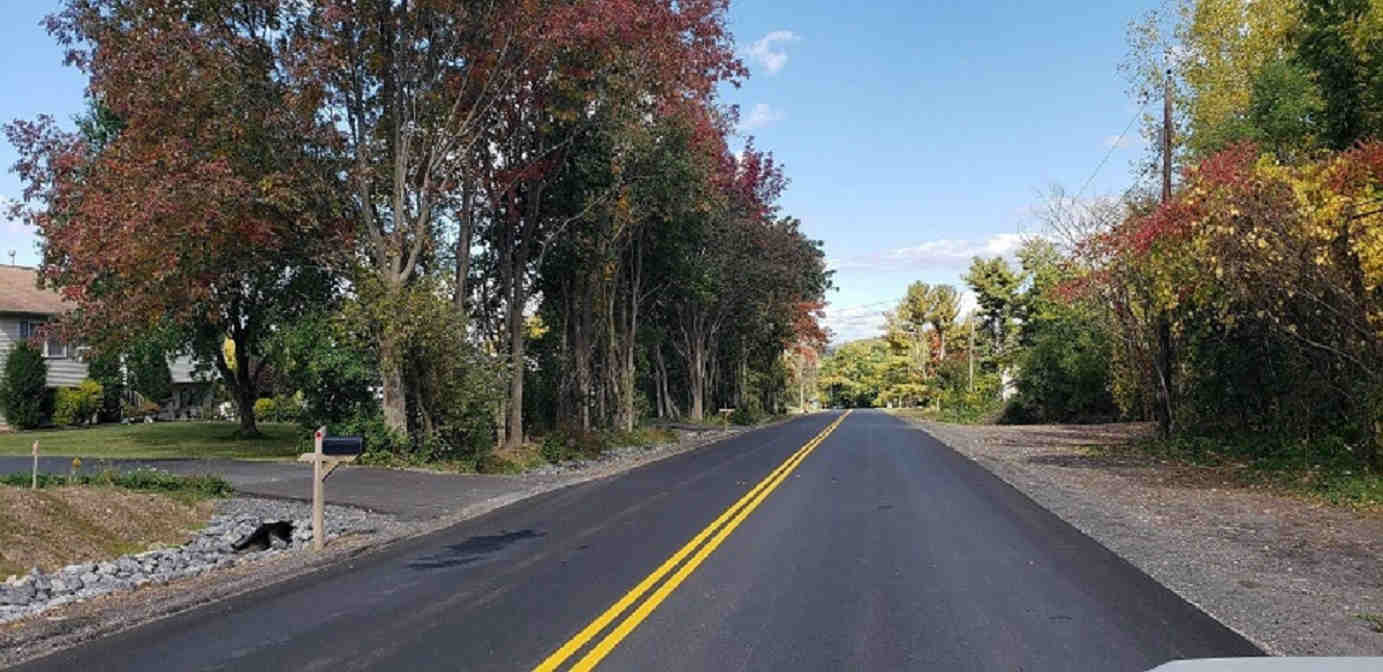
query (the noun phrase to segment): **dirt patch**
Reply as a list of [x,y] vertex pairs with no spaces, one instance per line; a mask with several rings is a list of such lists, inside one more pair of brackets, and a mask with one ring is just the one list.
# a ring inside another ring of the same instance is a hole
[[937,438],[982,465],[1179,594],[1273,653],[1285,655],[1383,655],[1383,636],[1368,617],[1383,610],[1383,567],[1377,561],[1383,551],[1383,514],[1329,506],[1278,492],[1240,477],[1237,466],[1193,467],[1161,460],[1116,448],[1154,431],[1145,423],[1084,426],[960,426],[911,419]]
[[60,487],[35,490],[0,485],[0,577],[24,573],[34,566],[49,572],[69,564],[102,561],[127,553],[146,550],[156,545],[183,543],[190,533],[203,526],[211,515],[212,505],[209,501],[189,502],[158,494],[137,493],[106,487]]

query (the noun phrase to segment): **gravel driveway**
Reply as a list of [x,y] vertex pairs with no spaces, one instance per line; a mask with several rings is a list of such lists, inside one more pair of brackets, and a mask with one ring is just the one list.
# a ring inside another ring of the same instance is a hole
[[1383,637],[1361,615],[1383,615],[1383,570],[1378,562],[1383,546],[1383,517],[1208,481],[1205,474],[1143,458],[1091,453],[1089,447],[1115,445],[1152,428],[1142,424],[1083,426],[963,426],[914,420],[921,428],[983,466],[1190,601],[1275,655],[1383,655]]

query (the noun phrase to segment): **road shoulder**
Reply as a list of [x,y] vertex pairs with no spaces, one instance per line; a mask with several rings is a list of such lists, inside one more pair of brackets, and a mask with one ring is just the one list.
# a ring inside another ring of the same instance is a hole
[[1092,456],[1084,447],[1117,443],[1144,429],[1136,425],[1066,426],[965,426],[907,419],[925,432],[979,464],[1188,600],[1269,652],[1280,655],[1383,655],[1383,636],[1360,616],[1383,611],[1383,571],[1376,560],[1383,549],[1383,517],[1315,504],[1290,497],[1201,483],[1193,488],[1177,477],[1172,467],[1149,460],[1123,460]]

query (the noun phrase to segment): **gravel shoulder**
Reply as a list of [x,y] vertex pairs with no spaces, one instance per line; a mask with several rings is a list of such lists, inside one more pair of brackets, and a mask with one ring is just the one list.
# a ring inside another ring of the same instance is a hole
[[[514,476],[497,477],[500,486],[487,490],[484,497],[458,498],[453,509],[425,518],[346,506],[329,506],[326,518],[330,542],[322,553],[304,552],[311,536],[299,536],[289,548],[276,548],[234,557],[199,572],[182,569],[160,580],[144,582],[132,591],[128,586],[57,605],[0,625],[0,667],[7,667],[94,639],[238,595],[248,593],[388,547],[405,539],[430,533],[536,495],[583,482],[613,476],[646,464],[700,448],[755,428],[734,428],[685,433],[677,443],[617,448],[598,459],[565,463]],[[294,520],[300,532],[310,507],[301,501],[241,495],[218,503],[212,522],[217,535],[197,532],[187,545],[194,547],[214,539],[219,543],[250,528],[250,520]],[[329,486],[342,487],[334,476]],[[790,418],[763,426],[781,424]]]
[[1085,426],[962,426],[906,418],[947,445],[970,458],[1205,611],[1273,654],[1304,656],[1383,656],[1383,638],[1362,615],[1383,613],[1383,515],[1331,507],[1296,498],[1236,487],[1208,472],[1140,457],[1091,451],[1091,447],[1118,445],[1152,430],[1146,423]]

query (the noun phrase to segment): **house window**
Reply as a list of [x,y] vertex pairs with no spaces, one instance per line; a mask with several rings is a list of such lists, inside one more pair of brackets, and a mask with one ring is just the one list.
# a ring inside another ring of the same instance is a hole
[[68,348],[67,344],[53,338],[49,338],[44,341],[44,358],[59,359],[68,357]]
[[[68,345],[54,337],[49,337],[43,341],[42,350],[44,358],[56,359],[67,358],[69,354]],[[19,335],[21,340],[31,340],[40,336],[40,329],[42,322],[25,320],[19,323]]]

